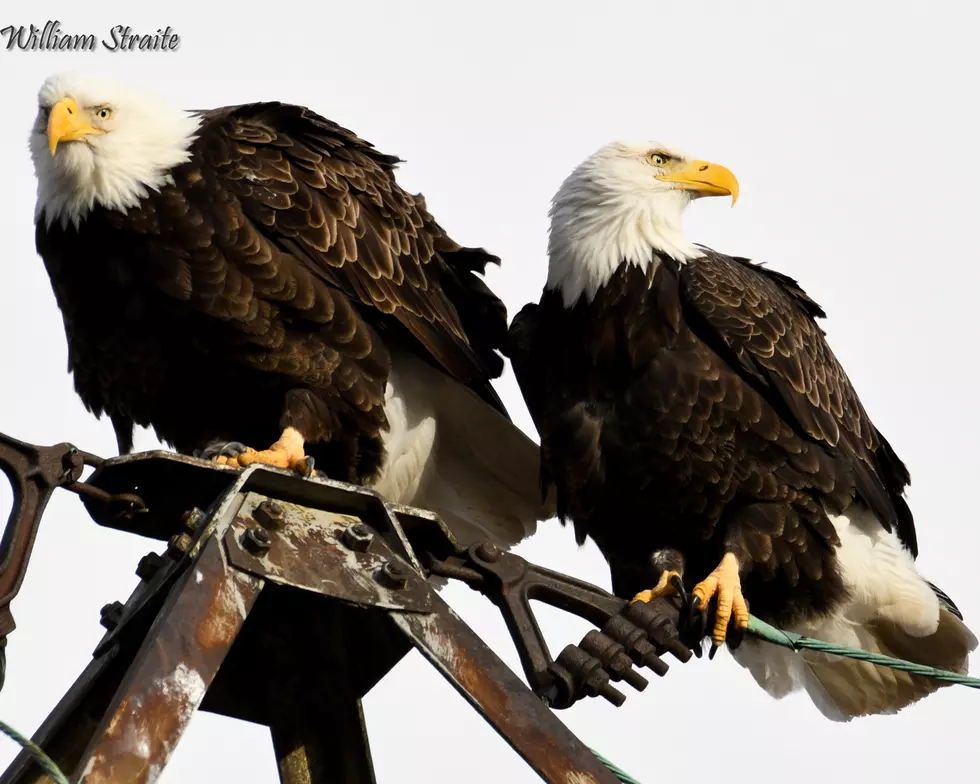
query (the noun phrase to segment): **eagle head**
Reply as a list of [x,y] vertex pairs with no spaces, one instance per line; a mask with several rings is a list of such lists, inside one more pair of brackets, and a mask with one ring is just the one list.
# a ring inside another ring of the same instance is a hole
[[583,294],[590,301],[621,264],[628,263],[646,268],[662,253],[682,262],[701,256],[703,252],[685,238],[681,225],[682,213],[692,199],[707,196],[731,196],[733,205],[738,198],[738,183],[731,171],[723,166],[694,158],[676,149],[657,142],[632,143],[614,142],[603,147],[575,168],[562,184],[553,200],[550,215],[548,288],[560,288],[566,306],[572,306]]
[[189,150],[200,122],[194,114],[168,106],[152,96],[88,75],[72,73],[53,76],[46,80],[39,91],[37,116],[31,132],[30,147],[38,183],[37,220],[43,218],[48,226],[56,222],[77,225],[96,205],[124,212],[134,207],[152,190],[158,190],[170,181],[169,170],[190,158]]

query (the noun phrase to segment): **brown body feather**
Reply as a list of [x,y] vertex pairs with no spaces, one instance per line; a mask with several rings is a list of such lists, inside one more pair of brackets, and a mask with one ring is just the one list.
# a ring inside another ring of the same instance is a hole
[[870,420],[814,319],[824,313],[791,279],[754,264],[708,251],[704,258],[683,266],[664,256],[647,271],[624,263],[590,303],[583,298],[566,310],[558,292],[545,290],[539,305],[528,305],[513,319],[510,350],[517,377],[541,437],[543,480],[556,486],[560,513],[572,521],[579,539],[592,536],[610,563],[615,591],[626,598],[651,585],[650,554],[670,547],[685,554],[688,586],[707,575],[728,549],[749,565],[742,586],[754,613],[781,624],[830,611],[846,594],[834,559],[839,537],[825,510],[840,513],[856,502],[866,506],[915,553],[914,521],[901,495],[908,482],[908,472]]
[[95,207],[78,228],[38,225],[36,239],[64,319],[76,389],[90,411],[111,416],[122,452],[131,449],[133,424],[153,426],[161,438],[185,452],[218,440],[235,440],[261,447],[274,441],[283,427],[293,424],[305,436],[318,467],[335,478],[363,482],[376,474],[382,458],[380,431],[385,428],[384,397],[392,348],[409,349],[504,411],[489,382],[503,370],[498,350],[506,335],[506,310],[479,278],[492,255],[456,244],[430,216],[422,199],[402,191],[393,178],[397,159],[380,153],[351,132],[305,108],[268,102],[204,112],[190,162],[171,170],[173,184],[150,194],[128,214]]

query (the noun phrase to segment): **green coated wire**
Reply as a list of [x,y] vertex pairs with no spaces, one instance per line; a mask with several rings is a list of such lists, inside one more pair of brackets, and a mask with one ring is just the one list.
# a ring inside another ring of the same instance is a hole
[[[973,688],[980,689],[980,679],[954,672],[918,664],[910,661],[845,646],[784,631],[770,625],[751,614],[747,632],[767,642],[795,651],[810,650],[864,661],[917,675]],[[56,784],[69,784],[68,779],[40,747],[0,720],[0,730],[30,753],[53,779]],[[623,784],[639,784],[641,783],[595,750],[591,750],[595,757]]]
[[623,784],[640,784],[640,782],[621,769],[602,755],[593,749],[591,749],[592,754]]
[[56,784],[69,784],[68,780],[53,760],[36,744],[5,723],[0,720],[0,732],[5,734],[25,749],[51,777]]
[[[980,690],[980,679],[954,672],[918,664],[910,661],[862,650],[803,636],[777,628],[751,615],[747,632],[764,641],[795,651],[809,650],[864,661],[921,676],[943,681]],[[596,751],[592,750],[597,759],[615,775],[622,784],[639,784],[638,780],[632,777]]]
[[920,676],[948,682],[976,689],[980,688],[980,679],[951,671],[930,667],[905,660],[807,637],[778,629],[751,615],[747,632],[761,639],[776,645],[796,651],[810,650],[868,662]]

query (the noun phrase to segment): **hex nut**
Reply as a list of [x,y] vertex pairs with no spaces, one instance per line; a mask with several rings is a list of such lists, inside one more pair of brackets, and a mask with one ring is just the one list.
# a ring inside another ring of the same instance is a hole
[[368,527],[362,523],[357,523],[350,526],[343,531],[341,535],[341,541],[347,548],[356,552],[365,552],[369,547],[373,539],[373,535]]
[[268,499],[261,502],[256,508],[253,514],[256,521],[265,528],[276,529],[280,528],[283,524],[285,520],[285,511],[281,504],[271,499]]

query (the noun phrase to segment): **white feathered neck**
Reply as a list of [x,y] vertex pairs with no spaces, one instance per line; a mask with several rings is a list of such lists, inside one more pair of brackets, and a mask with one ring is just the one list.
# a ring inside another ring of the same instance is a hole
[[589,302],[622,264],[635,264],[645,271],[660,253],[682,262],[701,257],[704,252],[687,240],[681,227],[681,216],[691,197],[687,191],[657,187],[648,173],[635,164],[635,145],[613,144],[604,148],[577,167],[563,183],[554,198],[550,212],[549,269],[546,289],[560,289],[565,307],[572,307],[583,294]]
[[[39,112],[29,141],[38,184],[35,218],[49,227],[58,222],[63,228],[72,223],[76,228],[96,205],[123,212],[135,207],[151,192],[172,183],[170,170],[190,159],[190,149],[200,125],[200,116],[175,108],[152,96],[87,75],[65,74],[48,78],[38,95]],[[59,145],[55,156],[50,153],[47,136],[47,111],[63,97],[72,97],[82,110],[109,105],[114,112],[106,125],[107,133]]]

